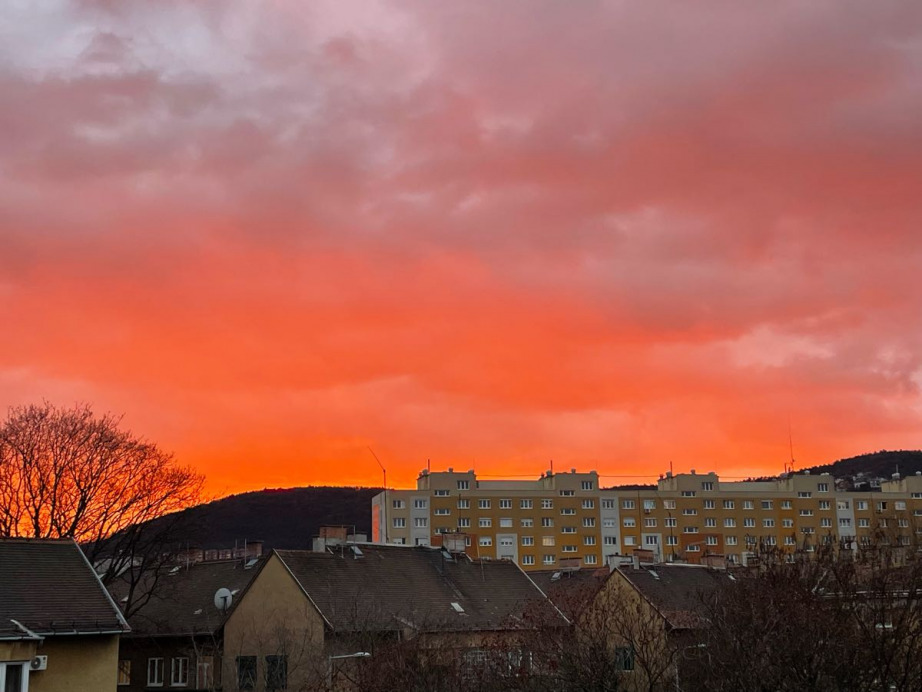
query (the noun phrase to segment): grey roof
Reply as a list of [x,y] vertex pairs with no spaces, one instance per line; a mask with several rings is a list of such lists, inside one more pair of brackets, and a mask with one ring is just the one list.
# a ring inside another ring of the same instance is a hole
[[551,600],[556,606],[570,618],[576,617],[584,607],[590,605],[596,595],[610,575],[610,570],[606,567],[593,569],[581,569],[573,571],[555,570],[539,570],[530,572],[529,575],[537,585]]
[[723,584],[727,584],[732,578],[728,572],[703,566],[673,564],[658,564],[651,568],[634,569],[629,567],[618,568],[618,572],[634,586],[646,600],[660,612],[673,629],[689,629],[703,626],[703,597],[713,592]]
[[525,573],[510,561],[473,561],[464,556],[446,561],[443,551],[434,548],[360,545],[361,558],[348,547],[327,553],[280,550],[276,552],[333,629],[339,631],[377,631],[407,628],[430,631],[502,630],[529,628],[534,616],[557,618],[560,625],[565,622]]
[[[151,636],[205,634],[212,634],[218,631],[266,560],[265,556],[248,568],[244,566],[249,562],[241,559],[193,563],[188,566],[177,566],[174,571],[162,575],[152,592],[151,599],[129,618],[133,636]],[[231,609],[226,613],[218,610],[214,604],[215,592],[221,588],[230,589],[233,595]],[[118,601],[122,593],[119,588],[113,588],[113,595]]]
[[0,542],[0,639],[33,639],[37,637],[71,634],[94,634],[106,632],[121,632],[128,629],[127,624],[76,543],[70,540],[3,538]]

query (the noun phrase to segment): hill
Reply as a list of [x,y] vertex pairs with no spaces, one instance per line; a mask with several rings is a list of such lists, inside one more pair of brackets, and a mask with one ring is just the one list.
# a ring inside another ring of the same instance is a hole
[[231,547],[246,540],[263,540],[266,548],[308,549],[322,525],[343,525],[354,527],[354,532],[371,536],[371,500],[381,489],[358,487],[302,487],[286,489],[270,489],[234,495],[190,508],[179,514],[187,528],[182,532],[189,544],[205,548]]
[[827,472],[838,478],[853,477],[862,473],[869,477],[888,478],[898,470],[902,476],[910,475],[922,471],[922,450],[882,450],[880,451],[842,459],[829,464],[815,466],[808,469],[811,473],[820,473]]

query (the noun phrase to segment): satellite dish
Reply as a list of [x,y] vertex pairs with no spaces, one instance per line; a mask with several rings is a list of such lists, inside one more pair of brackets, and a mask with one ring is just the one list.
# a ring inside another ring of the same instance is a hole
[[219,588],[214,595],[214,604],[217,609],[223,612],[227,612],[231,605],[233,598],[231,591],[226,588]]

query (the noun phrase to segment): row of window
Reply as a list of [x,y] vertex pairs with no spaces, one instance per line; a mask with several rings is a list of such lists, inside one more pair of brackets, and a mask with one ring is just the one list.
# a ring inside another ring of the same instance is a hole
[[[533,555],[521,555],[521,564],[524,566],[532,566],[536,564],[536,557]],[[542,565],[554,565],[557,559],[556,554],[544,554],[542,557]],[[583,556],[584,565],[594,565],[598,564],[598,560],[597,556],[593,554]],[[563,552],[576,552],[576,546],[564,546]],[[512,555],[502,555],[499,557],[509,559]]]
[[[189,657],[172,657],[170,668],[170,686],[187,686],[189,682]],[[147,665],[147,687],[162,687],[165,682],[166,659],[159,657],[148,658]],[[200,657],[198,665],[196,686],[200,687],[204,683],[210,685],[212,672],[212,657]],[[131,685],[131,660],[124,659],[119,661],[117,685]]]
[[[429,522],[428,517],[414,517],[413,522],[414,528],[428,528]],[[392,522],[393,528],[407,528],[407,519],[403,517],[393,517]],[[478,521],[478,528],[490,528],[494,525],[492,518],[480,517]],[[515,525],[513,518],[500,518],[498,524],[499,528],[511,528]],[[581,524],[585,528],[596,528],[596,519],[592,517],[584,517]],[[458,528],[471,528],[471,518],[460,517],[457,524]],[[530,528],[534,526],[534,520],[530,518],[519,519],[519,523],[522,528]],[[550,528],[555,525],[553,518],[545,517],[540,520],[541,527]],[[611,520],[604,526],[613,526],[613,520]],[[568,532],[568,527],[563,527],[563,532]],[[437,511],[436,515],[445,516]]]

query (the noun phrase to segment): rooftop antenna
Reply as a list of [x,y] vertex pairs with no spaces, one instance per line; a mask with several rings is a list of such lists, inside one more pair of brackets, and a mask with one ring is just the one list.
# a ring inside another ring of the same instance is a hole
[[788,416],[789,430],[789,441],[790,463],[789,471],[793,474],[795,466],[795,460],[793,450],[792,425],[791,424],[790,415]]
[[386,470],[381,462],[370,446],[367,446],[369,451],[375,459],[383,473],[384,499],[384,524],[382,533],[383,537],[383,542],[387,544],[387,500],[387,489]]
[[553,459],[550,459],[550,472],[552,476],[553,474]]
[[214,605],[221,612],[226,613],[229,609],[232,603],[233,598],[232,593],[229,589],[221,587],[217,590],[214,596]]

